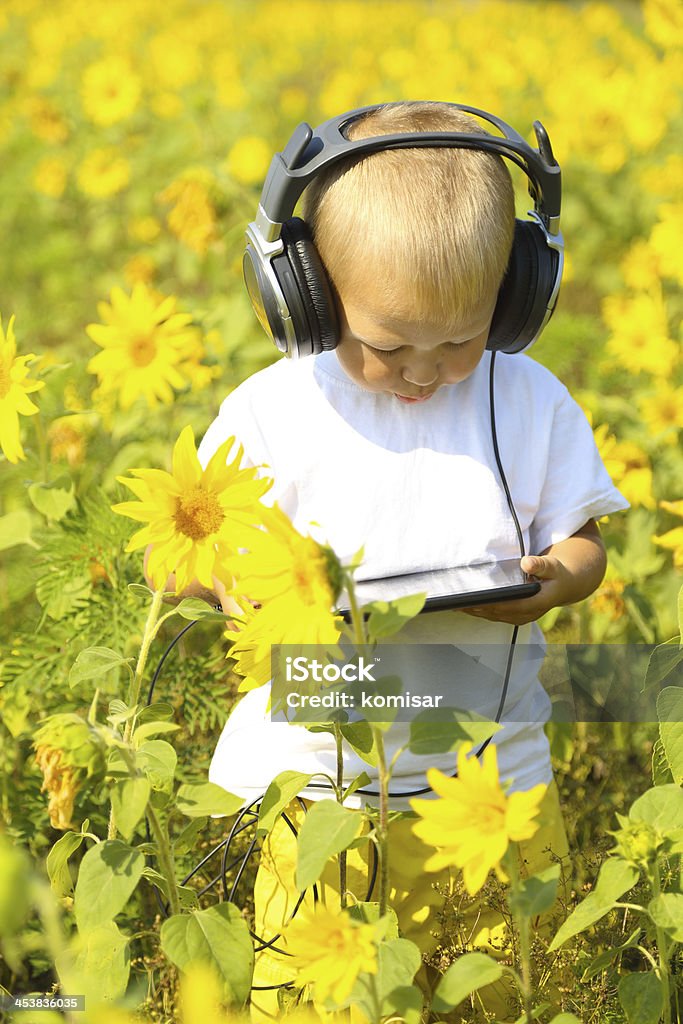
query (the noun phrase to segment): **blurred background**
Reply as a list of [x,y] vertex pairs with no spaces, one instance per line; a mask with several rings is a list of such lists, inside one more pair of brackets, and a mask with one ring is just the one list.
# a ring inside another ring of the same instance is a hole
[[[604,585],[583,606],[550,612],[543,624],[559,640],[657,643],[676,633],[676,595],[683,563],[683,458],[679,443],[683,393],[680,358],[683,209],[682,108],[683,8],[673,0],[574,3],[335,0],[312,2],[137,0],[93,4],[74,0],[5,0],[0,9],[0,137],[2,141],[0,225],[0,311],[3,327],[0,367],[0,552],[0,605],[8,639],[0,680],[26,671],[20,639],[39,625],[51,652],[46,664],[64,670],[80,648],[111,628],[113,607],[126,611],[125,581],[140,578],[140,558],[123,554],[129,528],[107,512],[120,491],[115,477],[134,466],[169,466],[173,441],[188,422],[200,438],[229,390],[277,355],[253,316],[240,276],[244,226],[253,216],[268,163],[299,121],[317,122],[358,106],[403,98],[461,101],[498,114],[530,138],[533,119],[544,121],[563,171],[567,266],[558,310],[532,354],[566,383],[585,409],[609,471],[633,507],[602,526],[611,553]],[[514,168],[520,216],[529,208],[525,177]]]
[[[553,610],[542,622],[551,641],[660,644],[678,632],[676,599],[683,565],[683,455],[679,444],[683,390],[680,355],[683,212],[683,6],[675,0],[606,3],[324,0],[194,2],[190,0],[4,0],[0,6],[0,317],[0,767],[0,822],[39,859],[54,840],[30,747],[36,723],[53,711],[85,711],[93,698],[93,682],[66,681],[79,651],[99,644],[134,658],[147,611],[140,552],[124,552],[133,527],[108,506],[129,496],[115,479],[135,466],[169,467],[174,441],[188,422],[200,438],[231,388],[278,356],[252,314],[240,277],[244,227],[254,214],[267,166],[300,120],[314,124],[354,107],[399,99],[433,99],[471,104],[499,115],[531,140],[534,119],[544,122],[563,170],[566,273],[557,312],[531,354],[563,379],[589,416],[605,463],[632,509],[601,524],[609,551],[609,572],[597,593],[577,607]],[[553,753],[567,770],[563,786],[579,810],[571,822],[576,846],[585,850],[619,807],[641,786],[652,751],[652,730],[616,726],[609,737],[595,729],[555,730]],[[183,778],[203,779],[213,745],[234,697],[218,628],[206,626],[181,645],[158,690],[182,726]],[[121,667],[96,680],[100,699],[116,700],[126,693]],[[89,793],[78,808],[104,830],[108,813],[105,794]],[[521,216],[528,207],[525,178],[514,168]]]

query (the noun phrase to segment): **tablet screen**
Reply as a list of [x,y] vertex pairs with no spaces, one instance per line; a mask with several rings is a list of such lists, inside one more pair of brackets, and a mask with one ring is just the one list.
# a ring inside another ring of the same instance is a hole
[[[531,595],[539,590],[539,584],[520,569],[519,558],[501,561],[446,568],[357,581],[355,587],[358,604],[362,606],[377,600],[388,601],[418,593],[427,593],[426,607],[463,607],[480,600],[489,602]],[[348,598],[346,593],[341,593],[338,605],[340,611],[348,610]]]

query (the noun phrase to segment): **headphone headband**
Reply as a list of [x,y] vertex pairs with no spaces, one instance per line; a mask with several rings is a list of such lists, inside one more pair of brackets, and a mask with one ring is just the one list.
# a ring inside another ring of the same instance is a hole
[[479,116],[502,132],[503,137],[467,132],[431,132],[391,134],[351,140],[343,133],[346,127],[368,113],[381,108],[384,104],[369,106],[340,115],[325,122],[314,130],[305,122],[298,125],[281,153],[274,154],[262,191],[259,212],[264,220],[278,226],[291,217],[297,202],[306,187],[321,169],[354,155],[360,156],[393,148],[466,148],[486,151],[508,158],[523,170],[529,179],[529,190],[536,212],[549,234],[558,235],[561,203],[561,172],[543,125],[537,120],[533,125],[539,149],[532,148],[521,135],[499,118],[479,109],[467,105],[443,103],[448,107]]
[[559,227],[561,199],[561,173],[545,129],[539,121],[533,123],[538,149],[528,144],[517,131],[496,116],[467,105],[443,102],[440,106],[475,115],[498,130],[501,135],[491,135],[482,128],[481,132],[407,132],[349,140],[347,126],[387,104],[368,106],[334,117],[314,129],[304,122],[296,128],[283,150],[272,158],[254,221],[248,225],[243,263],[245,282],[257,317],[280,351],[294,358],[333,349],[339,341],[339,325],[333,289],[306,224],[292,215],[305,188],[322,170],[350,157],[361,157],[390,149],[443,148],[480,150],[506,158],[524,171],[534,206],[527,220],[515,220],[515,234],[508,264],[498,296],[486,347],[506,353],[523,352],[537,339],[555,308],[562,274],[563,242]]

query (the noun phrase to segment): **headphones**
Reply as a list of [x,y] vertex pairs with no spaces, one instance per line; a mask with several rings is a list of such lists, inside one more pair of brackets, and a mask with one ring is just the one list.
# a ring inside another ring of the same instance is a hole
[[547,324],[555,307],[562,275],[564,243],[559,228],[561,200],[561,173],[545,129],[539,121],[532,123],[539,149],[534,149],[512,128],[497,117],[473,107],[457,104],[442,104],[478,116],[498,129],[503,135],[450,132],[400,133],[350,140],[344,132],[349,124],[384,105],[367,106],[328,120],[314,130],[305,122],[296,128],[283,151],[274,155],[264,184],[255,220],[247,226],[243,267],[245,283],[258,320],[280,351],[295,358],[335,349],[339,339],[339,324],[332,287],[305,221],[291,215],[303,191],[320,170],[349,157],[398,148],[440,147],[474,149],[501,155],[519,166],[529,178],[529,193],[535,205],[527,220],[515,220],[514,238],[508,265],[500,288],[486,348],[514,354],[529,348]]

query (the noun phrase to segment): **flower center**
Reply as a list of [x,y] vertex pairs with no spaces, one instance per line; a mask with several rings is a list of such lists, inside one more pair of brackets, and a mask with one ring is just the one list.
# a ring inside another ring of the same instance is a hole
[[220,529],[225,517],[223,510],[216,496],[196,485],[188,494],[178,498],[174,519],[177,529],[185,535],[196,541],[201,540]]
[[304,603],[314,605],[322,600],[331,605],[334,599],[327,575],[325,558],[318,555],[308,559],[303,559],[293,567],[293,581],[296,589]]
[[132,361],[137,365],[142,367],[147,366],[152,362],[156,355],[156,344],[152,335],[146,334],[134,338],[129,346],[129,350]]

